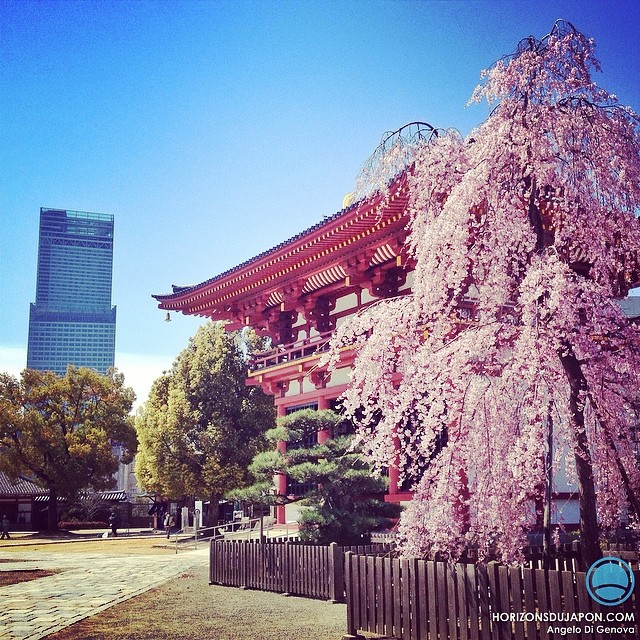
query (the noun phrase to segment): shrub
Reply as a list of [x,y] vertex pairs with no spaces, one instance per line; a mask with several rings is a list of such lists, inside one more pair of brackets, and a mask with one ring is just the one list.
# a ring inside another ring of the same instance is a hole
[[70,521],[62,521],[58,522],[58,528],[65,530],[93,529],[105,529],[109,526],[107,522],[99,521],[82,521],[72,520]]

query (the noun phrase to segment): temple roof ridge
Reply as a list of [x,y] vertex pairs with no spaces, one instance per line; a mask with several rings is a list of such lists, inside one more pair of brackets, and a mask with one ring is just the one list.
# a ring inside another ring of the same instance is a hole
[[325,215],[321,221],[298,233],[294,236],[259,254],[209,279],[197,284],[181,286],[179,285],[172,285],[172,293],[168,294],[151,294],[156,300],[167,299],[184,294],[210,284],[226,277],[254,263],[258,262],[271,254],[276,252],[295,242],[305,236],[333,222],[360,205],[365,199],[354,203],[342,209],[331,215]]

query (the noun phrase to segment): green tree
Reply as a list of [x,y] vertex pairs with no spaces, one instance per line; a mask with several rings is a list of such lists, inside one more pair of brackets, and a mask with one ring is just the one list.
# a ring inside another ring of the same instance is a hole
[[[58,498],[74,499],[81,490],[89,487],[100,490],[112,487],[119,462],[131,462],[138,446],[130,413],[135,397],[133,390],[124,386],[124,376],[113,369],[106,376],[89,369],[69,366],[64,377],[51,372],[25,369],[19,379],[7,374],[0,374],[0,469],[13,477],[24,474],[49,491],[48,529],[56,531]],[[126,454],[119,460],[115,458],[112,444],[123,444]]]
[[[288,503],[299,501],[308,508],[302,511],[299,522],[301,539],[324,544],[335,542],[346,544],[357,542],[372,531],[389,525],[389,519],[399,515],[399,506],[383,502],[381,498],[386,488],[385,478],[375,474],[357,450],[353,448],[353,436],[345,435],[329,439],[323,444],[306,445],[320,431],[337,431],[342,419],[333,411],[304,409],[278,419],[276,428],[269,431],[266,436],[273,443],[280,441],[287,442],[287,451],[283,453],[274,449],[256,455],[249,469],[257,482],[245,490],[232,492],[233,497],[257,502]],[[274,495],[272,491],[273,476],[281,472],[296,482],[310,486],[301,496]]]
[[228,491],[247,482],[247,467],[254,456],[267,445],[263,432],[274,425],[275,413],[272,399],[258,387],[246,385],[248,356],[261,344],[253,332],[227,332],[221,323],[207,323],[201,326],[175,361],[171,370],[155,381],[148,399],[136,416],[136,428],[141,448],[136,459],[136,475],[141,486],[167,498],[208,497],[211,502],[206,521],[209,526],[217,524],[219,499]]

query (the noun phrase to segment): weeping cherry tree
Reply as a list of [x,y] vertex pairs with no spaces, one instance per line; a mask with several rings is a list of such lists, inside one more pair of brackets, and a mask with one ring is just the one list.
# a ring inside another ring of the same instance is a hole
[[617,303],[639,279],[640,142],[638,116],[593,82],[592,71],[599,70],[592,41],[561,20],[546,37],[521,40],[515,53],[498,61],[484,75],[471,101],[487,100],[494,108],[487,120],[466,139],[449,131],[416,145],[407,174],[411,194],[409,250],[416,263],[411,296],[377,302],[338,329],[328,361],[334,367],[345,344],[358,351],[344,405],[351,418],[358,421],[358,443],[379,467],[394,465],[414,482],[414,499],[401,518],[399,537],[404,553],[430,557],[438,554],[456,558],[467,547],[475,545],[483,556],[518,561],[536,520],[533,505],[544,498],[550,472],[566,469],[578,487],[583,562],[590,563],[600,556],[599,533],[619,526],[624,513],[639,514],[640,478],[631,433],[638,420],[638,391],[640,387],[640,330],[625,317]]

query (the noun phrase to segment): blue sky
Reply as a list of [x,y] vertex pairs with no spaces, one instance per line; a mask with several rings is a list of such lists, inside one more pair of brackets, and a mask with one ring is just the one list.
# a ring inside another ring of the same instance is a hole
[[110,213],[115,215],[113,303],[118,307],[116,363],[143,401],[152,380],[169,367],[202,320],[177,315],[167,324],[150,294],[170,292],[171,284],[199,283],[281,242],[336,211],[383,133],[416,119],[467,133],[487,116],[486,106],[465,106],[483,70],[529,35],[543,36],[560,16],[594,39],[603,70],[595,80],[640,112],[640,4],[635,0],[517,1],[366,1],[343,2],[109,1],[39,2],[4,0],[0,5],[0,369],[17,374],[25,365],[29,303],[34,301],[39,210],[41,206]]

